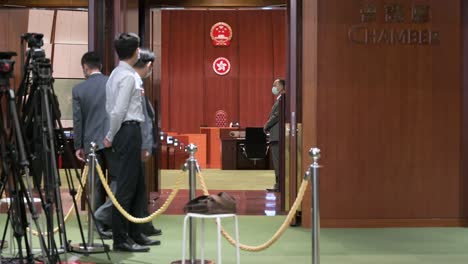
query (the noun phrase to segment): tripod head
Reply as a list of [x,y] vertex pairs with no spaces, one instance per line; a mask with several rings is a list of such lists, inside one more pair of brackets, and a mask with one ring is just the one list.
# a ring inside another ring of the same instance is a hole
[[45,51],[41,48],[44,44],[43,39],[43,34],[39,33],[26,33],[20,36],[22,41],[26,41],[28,44],[29,51],[28,51],[33,61],[34,60],[40,58],[45,58]]
[[14,76],[13,75],[14,66],[15,62],[12,58],[12,57],[17,55],[16,52],[0,52],[0,88],[3,89],[8,88],[9,84],[9,79]]
[[22,41],[26,41],[28,43],[28,47],[31,48],[35,49],[36,48],[41,48],[43,45],[43,37],[44,35],[40,33],[26,33],[20,36]]

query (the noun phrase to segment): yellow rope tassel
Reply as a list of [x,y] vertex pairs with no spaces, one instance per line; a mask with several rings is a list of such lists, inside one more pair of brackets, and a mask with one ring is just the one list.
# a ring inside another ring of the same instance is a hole
[[[301,203],[305,192],[307,188],[308,182],[307,180],[303,180],[299,190],[298,195],[289,212],[285,220],[280,227],[270,239],[264,243],[260,245],[256,246],[252,246],[241,244],[239,241],[239,246],[241,250],[255,252],[263,250],[269,247],[281,237],[281,236],[288,227],[292,220],[295,215],[297,209]],[[205,181],[200,171],[198,175],[200,180],[200,184],[202,188],[204,195],[209,195],[209,193]],[[231,245],[236,246],[236,240],[231,236],[227,233],[223,227],[221,227],[221,231],[223,235],[228,241]]]

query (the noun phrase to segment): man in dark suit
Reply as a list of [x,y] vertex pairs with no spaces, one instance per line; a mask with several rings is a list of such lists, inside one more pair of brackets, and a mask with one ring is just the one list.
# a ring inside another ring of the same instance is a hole
[[[108,129],[108,116],[105,108],[106,94],[106,85],[108,78],[100,72],[102,66],[100,58],[95,52],[87,52],[82,57],[81,62],[83,73],[86,79],[85,81],[75,86],[72,91],[72,96],[74,131],[74,144],[76,157],[81,161],[85,161],[85,157],[90,151],[90,143],[94,141],[97,145],[97,160],[102,167],[104,163],[103,145],[102,141]],[[95,177],[95,197],[94,204],[96,209],[104,203],[105,193],[99,177]],[[97,224],[99,232],[106,237],[112,235],[105,231],[105,226],[101,225],[98,220]]]
[[277,97],[275,102],[270,113],[268,121],[264,124],[264,133],[269,134],[270,150],[271,148],[272,159],[275,171],[275,183],[273,187],[266,190],[269,191],[279,191],[279,133],[280,129],[279,124],[279,103],[282,96],[285,92],[285,81],[282,79],[276,79],[273,84],[272,93]]

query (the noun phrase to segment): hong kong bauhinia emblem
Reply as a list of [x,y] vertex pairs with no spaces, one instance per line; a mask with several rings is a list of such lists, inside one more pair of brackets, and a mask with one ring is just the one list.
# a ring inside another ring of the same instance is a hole
[[215,73],[222,76],[223,75],[225,75],[230,71],[231,65],[228,59],[223,57],[218,57],[220,58],[215,59],[213,63],[213,69]]
[[230,45],[230,41],[232,37],[232,30],[230,26],[227,23],[223,22],[219,22],[215,24],[211,27],[210,34],[213,44],[213,45],[218,46],[228,46]]

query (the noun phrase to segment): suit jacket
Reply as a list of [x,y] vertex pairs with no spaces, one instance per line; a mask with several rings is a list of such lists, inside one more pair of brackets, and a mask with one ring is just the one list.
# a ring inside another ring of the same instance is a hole
[[142,139],[142,149],[147,150],[152,154],[153,154],[156,147],[156,145],[155,124],[154,120],[155,114],[154,109],[151,104],[147,96],[144,96],[142,104],[143,104],[143,112],[145,116],[145,121],[141,123]]
[[268,132],[270,133],[269,140],[271,142],[279,141],[279,104],[281,97],[279,97],[275,102],[273,106],[272,107],[268,121],[265,123],[264,127],[264,131]]
[[75,86],[72,91],[73,109],[74,133],[74,145],[75,149],[83,148],[86,154],[90,152],[90,143],[94,142],[98,145],[98,149],[104,149],[103,140],[109,128],[109,119],[105,108],[106,104],[106,85],[108,77],[100,73],[98,74],[93,74],[85,81]]

